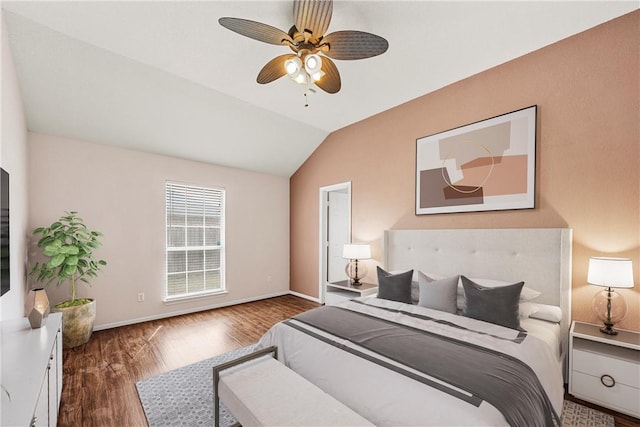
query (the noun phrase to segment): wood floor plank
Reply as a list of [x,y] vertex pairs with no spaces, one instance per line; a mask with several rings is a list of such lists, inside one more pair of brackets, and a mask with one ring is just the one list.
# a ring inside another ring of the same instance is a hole
[[95,332],[87,344],[71,349],[64,349],[63,372],[63,388],[58,426],[135,427],[148,425],[134,385],[138,381],[254,343],[274,324],[306,310],[317,307],[317,303],[289,295],[255,302],[152,321]]

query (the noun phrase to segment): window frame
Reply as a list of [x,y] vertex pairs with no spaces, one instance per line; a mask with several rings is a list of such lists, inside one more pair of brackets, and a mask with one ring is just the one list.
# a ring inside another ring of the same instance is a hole
[[[222,187],[205,186],[172,181],[165,181],[165,258],[164,303],[178,302],[227,293],[226,282],[226,265],[225,260],[226,256],[225,232],[226,226],[225,222],[226,210],[226,189]],[[212,200],[219,199],[219,216],[207,217],[207,208],[204,203],[205,197],[200,198],[203,202],[202,209],[202,224],[189,224],[189,192],[194,193],[199,192],[205,194],[211,192]],[[171,221],[170,213],[178,209],[172,209],[170,194],[177,194],[180,190],[184,191],[184,222],[177,224]],[[185,274],[184,284],[186,292],[170,295],[170,279],[172,275]],[[171,271],[170,258],[170,252],[185,252],[185,261],[184,271]],[[189,273],[203,273],[203,290],[189,291]],[[202,269],[189,270],[189,252],[202,251]],[[206,289],[206,275],[208,271],[219,271],[219,287],[212,289]],[[218,251],[219,257],[219,268],[207,268],[207,256],[206,251]],[[189,245],[189,230],[198,229],[202,230],[202,245]],[[175,228],[184,228],[184,234],[182,238],[183,246],[171,246],[172,232],[175,232]],[[206,229],[218,229],[217,244],[211,245],[206,242]],[[207,224],[207,218],[218,218],[217,224]]]

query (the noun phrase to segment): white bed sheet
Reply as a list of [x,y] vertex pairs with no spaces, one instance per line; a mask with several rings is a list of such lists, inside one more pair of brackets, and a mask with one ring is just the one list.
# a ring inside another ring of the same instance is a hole
[[[430,387],[318,340],[281,323],[268,331],[259,342],[259,346],[277,345],[279,359],[289,367],[369,420],[376,425],[417,426],[489,426],[508,425],[502,414],[486,401],[476,407],[446,393]],[[508,353],[527,363],[536,373],[544,387],[557,413],[561,413],[564,392],[561,361],[557,356],[557,338],[534,319],[526,319],[525,324],[535,325],[532,331],[522,344],[516,345],[511,342],[412,317],[393,314],[389,316],[405,324],[443,334]],[[351,301],[343,303],[343,307],[375,315],[381,315],[375,306],[399,309],[443,320],[450,320],[471,329],[506,338],[515,338],[517,331],[468,318],[412,305],[371,298],[361,304]],[[342,342],[349,346],[353,344]]]
[[558,359],[560,363],[566,349],[562,349],[562,337],[560,324],[532,318],[520,318],[520,326],[530,334],[545,342],[554,353]]

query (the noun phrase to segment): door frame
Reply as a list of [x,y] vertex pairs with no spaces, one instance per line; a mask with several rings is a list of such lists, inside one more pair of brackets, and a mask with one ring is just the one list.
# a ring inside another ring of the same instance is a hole
[[348,226],[349,242],[351,238],[351,181],[320,187],[319,192],[319,260],[318,259],[319,271],[318,282],[319,290],[318,294],[321,305],[325,302],[325,296],[326,286],[325,288],[327,265],[327,245],[326,238],[328,230],[328,217],[327,213],[328,201],[328,193],[335,191],[342,191],[346,190],[348,202]]

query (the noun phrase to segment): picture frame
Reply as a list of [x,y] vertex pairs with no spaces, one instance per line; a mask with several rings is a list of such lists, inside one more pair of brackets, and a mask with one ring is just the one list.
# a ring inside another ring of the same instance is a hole
[[537,105],[529,107],[417,139],[416,144],[416,194],[415,215],[521,209],[535,208],[536,134]]

